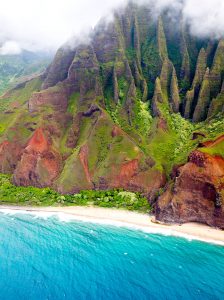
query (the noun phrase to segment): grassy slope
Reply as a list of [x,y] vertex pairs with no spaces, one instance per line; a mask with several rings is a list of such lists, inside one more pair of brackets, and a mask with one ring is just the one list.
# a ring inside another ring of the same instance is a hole
[[205,153],[207,153],[211,155],[215,155],[224,157],[224,141],[223,141],[219,143],[218,144],[211,147],[208,147],[200,148],[200,152],[201,151]]
[[[75,184],[81,185],[86,181],[86,188],[90,188],[78,156],[82,146],[87,145],[89,150],[88,157],[88,163],[90,171],[94,176],[94,180],[110,173],[111,165],[115,164],[118,170],[121,162],[133,160],[137,157],[150,158],[155,162],[154,169],[165,172],[168,177],[174,165],[185,163],[190,152],[196,148],[199,142],[204,142],[204,138],[200,137],[196,140],[192,140],[193,133],[197,131],[204,133],[207,140],[214,139],[220,134],[224,132],[222,115],[216,117],[210,121],[194,124],[184,119],[178,114],[170,113],[167,90],[164,94],[164,102],[159,105],[162,117],[166,125],[162,128],[158,126],[160,119],[152,118],[151,101],[142,102],[143,94],[138,85],[136,96],[128,105],[131,112],[131,116],[127,114],[127,103],[131,99],[127,99],[129,83],[124,73],[118,79],[119,100],[116,104],[113,98],[113,86],[110,79],[104,90],[106,111],[101,107],[104,116],[98,120],[91,117],[82,120],[78,141],[75,149],[69,149],[66,144],[71,127],[71,122],[67,124],[60,137],[54,141],[59,151],[68,158],[65,163],[63,171],[57,180],[59,184],[67,189]],[[35,129],[42,121],[43,112],[36,115],[26,114],[26,103],[32,92],[39,89],[40,83],[34,80],[27,84],[26,87],[12,93],[8,99],[2,99],[0,110],[0,142],[2,137],[9,139],[14,139],[14,132],[6,129],[14,125],[18,134],[24,142],[32,134],[27,128],[26,123],[37,123],[31,128]],[[145,41],[142,46],[142,60],[146,66],[143,70],[143,75],[151,80],[147,82],[150,96],[152,96],[154,87],[152,83],[160,74],[162,62],[158,50],[156,39]],[[87,111],[88,104],[95,103],[100,105],[96,99],[91,99],[91,103],[79,102],[80,95],[76,93],[71,96],[67,112],[73,118],[78,112]],[[136,50],[131,46],[126,52],[121,48],[131,64],[136,58]],[[124,129],[124,134],[113,139],[111,133],[114,123]],[[101,66],[102,74],[107,73],[107,69],[113,68],[115,62],[111,61]],[[215,152],[222,153],[223,148],[213,150]],[[122,64],[117,63],[117,68],[122,68]],[[177,60],[175,53],[172,60]],[[10,114],[1,113],[9,110]],[[46,107],[46,112],[51,109]],[[59,85],[52,88],[57,89]],[[88,95],[89,100],[91,95]]]
[[[107,111],[104,111],[104,118],[100,119],[94,126],[94,120],[87,118],[83,120],[77,146],[71,153],[71,149],[67,149],[66,142],[70,126],[65,130],[60,141],[58,143],[58,147],[61,153],[70,153],[71,155],[65,164],[64,169],[58,181],[67,188],[77,181],[77,185],[83,183],[85,178],[78,157],[78,153],[81,146],[88,144],[89,150],[88,163],[91,172],[95,173],[95,180],[99,177],[107,174],[111,167],[111,163],[118,163],[118,165],[123,161],[131,160],[142,155],[145,157],[151,157],[155,162],[154,168],[160,171],[165,170],[168,177],[174,165],[185,163],[190,152],[197,147],[198,143],[205,140],[204,139],[192,141],[192,136],[194,131],[200,131],[206,134],[206,139],[214,139],[224,131],[222,116],[218,116],[210,121],[194,124],[184,119],[178,114],[170,114],[168,106],[166,102],[162,104],[160,108],[163,118],[167,124],[167,129],[158,128],[158,118],[152,118],[149,104],[141,101],[141,95],[139,90],[132,106],[134,118],[132,120],[132,124],[129,123],[125,111],[125,99],[112,108],[108,104],[113,104],[113,99],[106,100],[106,104]],[[0,141],[6,138],[10,140],[14,139],[15,134],[21,138],[21,142],[25,142],[32,133],[24,124],[31,123],[37,124],[32,126],[34,130],[40,123],[45,112],[36,115],[27,114],[27,102],[33,91],[38,91],[41,85],[41,79],[37,78],[27,83],[25,87],[12,91],[7,98],[1,100],[0,113],[1,117],[0,122]],[[86,110],[86,104],[79,104],[79,94],[76,93],[71,96],[68,108],[68,112],[73,116],[80,111]],[[111,131],[115,123],[119,125],[127,134],[113,140],[111,136]],[[125,83],[121,80],[119,83],[120,87],[121,101],[124,95],[124,87]],[[223,149],[220,145],[218,149],[210,149],[210,153],[222,153]],[[17,128],[16,132],[8,129],[13,126]],[[74,175],[71,179],[70,173],[77,174],[77,179]],[[47,113],[50,108],[45,108]],[[11,113],[5,114],[6,110]],[[89,186],[87,183],[86,187],[88,190]],[[99,104],[96,98],[95,103]]]
[[[42,81],[38,77],[26,83],[24,87],[17,89],[13,90],[4,98],[0,98],[0,142],[6,139],[13,140],[16,134],[19,139],[22,142],[27,140],[31,133],[24,124],[31,123],[37,124],[41,116],[37,116],[33,117],[29,114],[27,114],[27,103],[33,92],[39,89],[41,85]],[[16,126],[16,131],[11,129]]]

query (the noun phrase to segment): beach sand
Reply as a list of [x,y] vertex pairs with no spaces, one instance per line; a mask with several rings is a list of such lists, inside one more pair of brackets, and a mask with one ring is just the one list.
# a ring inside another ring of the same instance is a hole
[[56,214],[60,220],[65,221],[76,220],[80,221],[104,224],[122,227],[126,227],[131,229],[140,230],[150,233],[182,237],[192,240],[198,240],[206,242],[213,243],[224,246],[224,231],[201,224],[195,223],[190,223],[182,225],[168,225],[158,224],[154,222],[154,217],[150,215],[127,211],[123,210],[93,207],[36,207],[4,206],[0,206],[0,212],[5,213],[14,214],[19,212],[33,214],[42,217],[48,217]]

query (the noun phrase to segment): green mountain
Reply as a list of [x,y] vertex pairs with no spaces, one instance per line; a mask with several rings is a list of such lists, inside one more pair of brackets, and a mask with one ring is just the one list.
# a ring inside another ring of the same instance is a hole
[[153,207],[157,219],[166,222],[178,222],[197,221],[224,228],[224,120],[224,40],[201,39],[192,35],[180,16],[178,20],[172,18],[167,10],[156,21],[151,7],[129,4],[123,11],[115,12],[113,23],[100,22],[93,32],[90,44],[80,44],[73,47],[66,45],[59,49],[52,63],[43,75],[33,79],[11,91],[1,99],[0,116],[0,172],[13,174],[13,184],[25,186],[51,187],[62,193],[73,193],[83,190],[104,190],[122,188],[126,190],[139,192],[146,196]]
[[15,55],[0,55],[0,95],[4,93],[7,90],[15,86],[20,83],[25,81],[44,72],[48,64],[50,63],[51,57],[49,54],[41,53],[35,53],[24,50],[19,54]]

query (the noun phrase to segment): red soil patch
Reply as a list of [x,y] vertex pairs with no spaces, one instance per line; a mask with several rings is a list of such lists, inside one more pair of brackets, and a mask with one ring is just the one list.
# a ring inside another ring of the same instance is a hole
[[138,168],[138,160],[136,159],[134,160],[133,160],[122,165],[121,168],[119,176],[119,178],[121,181],[125,181],[129,179],[134,176],[137,172]]
[[119,128],[120,127],[114,126],[111,134],[113,138],[118,136],[122,136],[123,135],[123,131]]
[[88,182],[91,182],[91,178],[90,176],[88,164],[88,147],[89,146],[86,145],[82,146],[79,153],[79,157],[81,162],[84,169],[85,174]]
[[221,136],[216,139],[217,140],[212,141],[208,141],[203,143],[203,146],[206,147],[213,147],[218,144],[224,141],[224,135],[221,135]]
[[3,141],[0,145],[0,153],[2,151],[10,144],[9,141]]
[[42,129],[43,128],[38,128],[34,133],[28,144],[28,145],[26,149],[28,151],[32,151],[40,153],[42,153],[48,150],[49,146],[48,142],[46,138]]

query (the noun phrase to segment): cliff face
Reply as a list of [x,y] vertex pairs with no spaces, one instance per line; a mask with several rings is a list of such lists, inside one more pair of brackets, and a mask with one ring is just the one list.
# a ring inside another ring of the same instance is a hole
[[[122,11],[115,12],[113,22],[108,23],[101,22],[95,29],[91,38],[91,43],[74,46],[65,46],[59,49],[52,63],[42,77],[32,80],[8,93],[7,97],[1,99],[3,104],[0,109],[0,172],[14,173],[14,184],[21,185],[50,186],[64,193],[72,193],[85,189],[103,189],[122,188],[144,193],[155,206],[156,214],[159,220],[181,222],[196,220],[223,227],[224,221],[222,211],[223,185],[217,183],[223,176],[223,148],[218,147],[218,154],[206,146],[194,151],[198,146],[206,141],[213,141],[224,133],[223,117],[224,111],[223,82],[224,62],[223,39],[216,42],[198,39],[190,34],[180,18],[178,22],[172,20],[166,12],[155,21],[150,7],[130,4]],[[172,169],[176,170],[176,179],[171,180]],[[202,149],[208,149],[212,153],[203,154]],[[197,159],[204,161],[199,167]]]
[[224,180],[224,158],[215,154],[214,156],[198,151],[193,151],[189,157],[189,162],[175,171],[174,178],[172,185],[167,186],[165,193],[159,198],[156,204],[156,218],[161,221],[168,222],[174,222],[183,223],[191,221],[205,223],[211,226],[219,227],[224,229],[224,225],[223,221],[224,217],[223,202]]

